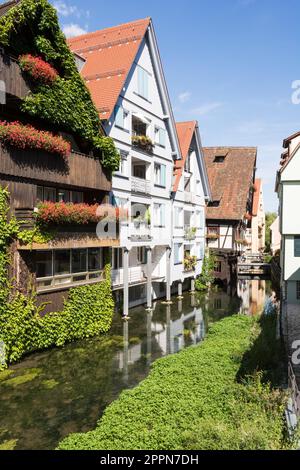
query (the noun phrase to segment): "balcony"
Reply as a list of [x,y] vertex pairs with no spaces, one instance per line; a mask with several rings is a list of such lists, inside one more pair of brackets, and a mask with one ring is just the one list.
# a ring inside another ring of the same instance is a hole
[[[137,284],[146,282],[146,277],[143,266],[133,266],[135,267],[130,267],[128,270],[128,280],[129,284]],[[121,267],[121,269],[117,269],[112,271],[112,284],[114,287],[123,285],[124,279],[124,271]]]
[[131,188],[132,192],[143,194],[150,194],[151,192],[151,181],[145,179],[134,177],[132,177],[131,180]]
[[48,153],[45,151],[21,150],[11,147],[0,145],[0,173],[14,177],[35,180],[41,182],[76,186],[77,187],[97,190],[110,191],[111,187],[111,182],[103,171],[99,159],[77,152],[72,152],[67,159]]
[[22,73],[17,60],[2,52],[1,50],[0,55],[0,79],[5,85],[5,89],[7,102],[11,98],[23,99],[29,94],[30,90],[27,84],[22,75]]
[[152,240],[151,231],[151,225],[147,224],[149,223],[145,221],[135,221],[130,224],[130,237],[131,241],[136,241],[140,242],[145,241],[150,241]]

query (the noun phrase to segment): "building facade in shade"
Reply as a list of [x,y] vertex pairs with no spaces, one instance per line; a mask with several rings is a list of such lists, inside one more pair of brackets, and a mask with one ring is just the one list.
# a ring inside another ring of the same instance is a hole
[[281,243],[280,224],[280,219],[278,216],[270,227],[270,233],[271,243],[270,247],[272,255],[276,255],[276,252],[280,251]]
[[247,231],[251,225],[251,217],[253,201],[257,153],[256,147],[207,147],[203,149],[212,196],[207,208],[206,219],[206,233],[207,245],[217,257],[215,276],[226,284],[233,279],[237,256],[248,249]]
[[248,243],[247,251],[253,254],[263,253],[265,249],[265,212],[264,207],[263,188],[263,184],[261,179],[255,179],[253,197],[252,210],[249,218],[248,227],[246,234],[246,239]]
[[279,228],[281,235],[281,251],[280,255],[281,273],[282,305],[292,311],[296,304],[296,310],[299,316],[300,292],[300,221],[298,215],[298,208],[300,193],[300,132],[285,139],[283,143],[284,151],[281,157],[281,165],[277,174],[276,189],[279,200]]
[[204,160],[199,129],[197,121],[181,122],[176,124],[181,151],[182,156],[182,160],[177,161],[174,170],[173,197],[173,234],[172,265],[172,274],[173,290],[181,294],[182,290],[182,286],[194,290],[193,280],[201,273],[206,246],[205,239],[205,220],[206,204],[210,199],[210,191],[207,173]]
[[148,18],[70,39],[69,44],[72,51],[83,58],[84,64],[81,73],[87,84],[107,134],[113,138],[121,156],[120,170],[113,175],[111,200],[115,205],[128,211],[128,220],[124,221],[120,228],[120,248],[112,251],[112,279],[114,290],[123,293],[124,314],[128,314],[128,307],[146,302],[150,308],[153,300],[166,294],[170,301],[172,277],[172,192],[174,164],[182,158],[172,111],[152,21]]
[[[10,213],[16,217],[21,224],[21,230],[32,230],[36,225],[36,218],[40,212],[38,206],[42,203],[68,203],[73,212],[80,211],[79,207],[91,212],[97,206],[108,202],[111,188],[111,177],[104,171],[100,158],[96,157],[76,131],[70,131],[64,127],[30,115],[20,111],[20,105],[26,97],[30,95],[34,89],[35,83],[22,72],[14,48],[18,44],[8,44],[0,53],[0,81],[5,84],[5,91],[2,97],[0,113],[1,125],[9,129],[13,122],[20,121],[13,129],[15,141],[21,138],[24,127],[29,124],[33,127],[31,134],[32,143],[36,135],[37,145],[20,149],[13,141],[10,145],[0,144],[0,183],[3,188],[8,188],[10,195]],[[73,224],[61,222],[46,226],[48,231],[53,231],[51,241],[26,243],[15,242],[12,247],[11,277],[16,288],[25,293],[36,289],[38,304],[48,303],[44,313],[61,309],[71,287],[101,282],[104,275],[105,258],[112,246],[118,246],[118,239],[103,239],[96,237],[96,222],[86,225]],[[45,138],[68,149],[68,156],[53,152],[40,146],[41,141]],[[0,16],[5,15],[19,5],[19,1],[11,1],[0,7]],[[92,101],[87,100],[85,105],[93,107]],[[99,121],[100,132],[105,135]],[[77,99],[75,92],[73,99]]]

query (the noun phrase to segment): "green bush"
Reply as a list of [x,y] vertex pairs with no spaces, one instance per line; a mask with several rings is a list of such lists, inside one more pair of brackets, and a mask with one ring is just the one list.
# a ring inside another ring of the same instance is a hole
[[14,218],[7,220],[9,207],[8,202],[9,194],[7,190],[0,187],[0,341],[4,341],[6,364],[0,364],[0,370],[21,358],[24,354],[54,346],[61,346],[68,342],[107,332],[110,329],[114,308],[111,286],[110,266],[107,262],[105,269],[105,280],[95,284],[77,287],[70,290],[62,312],[48,314],[41,317],[43,306],[37,307],[35,295],[27,296],[13,289],[8,278],[9,256],[9,247],[12,241],[20,237],[24,241],[32,242],[34,240],[28,235],[24,238],[24,232],[19,232],[19,225]]
[[[107,408],[96,429],[84,434],[72,434],[60,443],[59,449],[134,450],[231,449],[279,449],[285,446],[283,435],[283,414],[285,403],[285,396],[263,381],[261,372],[256,371],[249,377],[245,376],[239,382],[237,378],[246,351],[251,352],[252,345],[260,335],[262,325],[254,318],[239,315],[222,320],[212,327],[207,337],[201,345],[189,348],[175,355],[156,361],[149,376],[135,389],[123,392],[118,399]],[[274,342],[276,320],[273,324]]]
[[200,291],[204,291],[208,289],[212,285],[215,280],[214,272],[216,260],[215,256],[211,254],[207,254],[204,258],[203,263],[201,275],[197,278],[195,282],[195,286],[196,290]]
[[65,37],[59,26],[56,11],[47,0],[24,0],[10,9],[7,14],[0,18],[0,45],[4,46],[7,50],[16,56],[29,53],[41,57],[58,71],[59,76],[52,85],[35,84],[30,95],[26,97],[22,104],[21,110],[33,116],[47,121],[53,126],[76,134],[89,143],[90,149],[98,153],[104,167],[110,172],[117,170],[119,166],[119,155],[111,138],[102,136],[102,132],[100,119],[89,92],[77,69],[73,55],[66,42]]

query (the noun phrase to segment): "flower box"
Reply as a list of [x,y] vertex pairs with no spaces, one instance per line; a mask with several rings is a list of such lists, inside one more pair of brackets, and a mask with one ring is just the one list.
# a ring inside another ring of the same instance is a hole
[[33,80],[41,83],[49,85],[53,84],[58,77],[57,71],[49,64],[39,57],[33,56],[29,54],[19,56],[19,64],[22,71],[28,73]]
[[152,153],[154,146],[154,145],[150,137],[141,135],[143,136],[132,136],[132,145],[135,147],[139,148],[144,151],[148,153]]
[[211,240],[217,240],[219,239],[219,235],[215,233],[209,233],[206,235],[206,239]]
[[56,136],[50,132],[38,130],[30,125],[24,125],[17,121],[14,122],[0,121],[0,142],[15,148],[25,150],[42,150],[50,153],[59,155],[66,158],[71,152],[71,144],[68,142],[60,136]]
[[184,258],[184,271],[187,272],[194,271],[196,267],[197,263],[197,258],[198,257],[189,255]]
[[108,221],[118,221],[128,216],[127,213],[124,209],[117,208],[106,204],[101,205],[97,204],[91,205],[83,203],[78,204],[59,202],[60,203],[48,202],[44,202],[39,205],[36,215],[37,222],[44,225],[88,225],[95,224],[104,219]]

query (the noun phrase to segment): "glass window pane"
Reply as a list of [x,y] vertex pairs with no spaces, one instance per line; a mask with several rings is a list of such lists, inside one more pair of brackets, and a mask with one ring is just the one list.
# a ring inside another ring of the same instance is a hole
[[79,273],[86,272],[87,270],[87,250],[85,249],[74,249],[76,250],[72,250],[72,273]]
[[300,237],[296,236],[295,238],[294,236],[294,256],[296,257],[300,257]]
[[100,250],[99,248],[91,249],[88,249],[88,270],[91,271],[96,271],[101,269],[100,264]]
[[45,187],[44,190],[44,201],[47,201],[56,202],[56,189],[54,188]]
[[52,252],[51,250],[49,251],[37,251],[36,254],[36,277],[39,278],[45,277],[49,277],[53,275],[52,270]]
[[38,202],[43,202],[44,200],[43,191],[43,187],[41,186],[37,186],[37,198]]
[[54,274],[57,275],[69,274],[70,272],[70,250],[59,250],[54,252]]
[[116,107],[115,124],[118,126],[122,128],[124,128],[124,111],[122,107],[118,106]]
[[67,203],[70,202],[70,191],[66,190],[59,190],[58,193],[58,200],[59,202],[63,202]]
[[82,203],[83,201],[83,193],[78,191],[72,191],[72,202],[76,204],[77,203]]

